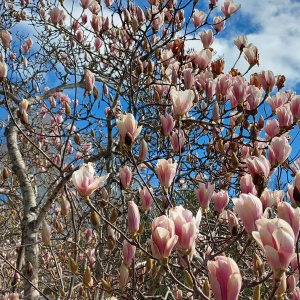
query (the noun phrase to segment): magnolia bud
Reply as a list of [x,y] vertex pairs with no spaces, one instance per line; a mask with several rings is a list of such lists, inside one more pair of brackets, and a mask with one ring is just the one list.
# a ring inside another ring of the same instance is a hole
[[188,285],[188,286],[192,288],[194,284],[193,281],[192,277],[188,270],[184,270],[184,273],[186,281]]
[[91,272],[89,267],[88,266],[85,270],[83,277],[83,284],[89,288],[91,288],[93,285],[93,279],[91,275]]
[[77,274],[79,274],[77,263],[75,261],[71,256],[69,259],[69,261],[70,269],[72,273],[76,275]]
[[94,209],[93,211],[92,209],[90,219],[91,223],[95,229],[96,228],[100,225],[100,219],[98,215]]
[[50,244],[51,236],[51,228],[45,220],[44,220],[42,224],[42,242],[47,246],[51,245]]
[[70,116],[71,112],[71,108],[69,104],[67,103],[65,103],[65,107],[63,108],[65,108],[65,112],[66,116]]
[[102,285],[105,291],[106,290],[108,292],[112,291],[112,288],[110,283],[109,282],[102,278],[101,281]]
[[114,224],[116,221],[118,216],[118,212],[116,208],[114,207],[109,220],[110,222],[110,223]]
[[3,182],[7,182],[5,181],[10,177],[10,173],[8,168],[6,167],[4,167],[2,171],[2,174]]

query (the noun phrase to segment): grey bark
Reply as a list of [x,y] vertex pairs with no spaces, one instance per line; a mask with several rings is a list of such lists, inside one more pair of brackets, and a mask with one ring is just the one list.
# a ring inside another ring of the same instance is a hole
[[18,146],[18,128],[15,124],[11,123],[6,130],[8,152],[12,163],[12,170],[16,175],[18,179],[23,199],[23,205],[24,215],[23,222],[24,244],[22,245],[25,249],[25,268],[24,272],[27,278],[31,283],[25,280],[24,285],[24,299],[35,300],[39,298],[38,285],[38,256],[39,252],[38,243],[38,230],[36,223],[37,216],[34,209],[37,205],[34,190],[29,179],[24,160]]

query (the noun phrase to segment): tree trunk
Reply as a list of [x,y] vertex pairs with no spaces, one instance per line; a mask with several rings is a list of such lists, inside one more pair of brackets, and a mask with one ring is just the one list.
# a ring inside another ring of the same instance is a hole
[[28,176],[25,163],[18,146],[18,129],[17,125],[12,123],[7,127],[6,131],[8,152],[12,163],[12,170],[17,177],[19,182],[21,191],[23,198],[23,212],[24,212],[22,228],[24,236],[24,244],[20,246],[25,247],[25,268],[24,273],[28,280],[25,280],[24,285],[24,299],[34,300],[39,298],[38,285],[38,256],[39,252],[38,245],[38,228],[36,228],[36,222],[37,216],[34,210],[36,206],[36,197]]

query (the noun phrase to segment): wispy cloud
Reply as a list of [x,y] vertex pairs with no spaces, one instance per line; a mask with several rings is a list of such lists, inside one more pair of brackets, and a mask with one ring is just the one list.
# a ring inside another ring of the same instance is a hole
[[[299,82],[300,74],[300,56],[299,52],[300,46],[300,27],[298,26],[300,13],[300,3],[296,0],[287,0],[283,1],[277,0],[235,0],[235,3],[241,3],[242,7],[227,23],[227,27],[224,32],[217,36],[213,46],[218,54],[225,57],[227,70],[229,70],[238,56],[238,51],[233,44],[233,40],[237,35],[246,34],[249,42],[254,44],[258,48],[260,55],[260,66],[252,69],[251,73],[263,70],[272,70],[275,75],[285,75],[287,79],[286,87],[296,89]],[[242,72],[246,70],[248,66],[243,57],[236,67]],[[221,7],[224,1],[219,1]]]

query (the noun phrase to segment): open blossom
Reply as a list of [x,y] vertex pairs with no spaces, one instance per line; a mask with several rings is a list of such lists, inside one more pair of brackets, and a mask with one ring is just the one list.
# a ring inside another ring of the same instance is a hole
[[276,166],[281,164],[286,161],[292,150],[292,148],[289,144],[288,139],[284,136],[280,136],[282,137],[277,137],[273,138],[269,146],[268,147],[269,149],[268,156],[271,166],[276,167]]
[[250,44],[243,48],[243,51],[245,58],[248,62],[250,66],[251,67],[257,64],[258,66],[259,64],[259,56],[257,47],[251,44]]
[[193,101],[195,96],[192,90],[178,91],[177,91],[173,88],[170,93],[170,95],[172,102],[172,107],[174,115],[181,116],[189,112],[193,105]]
[[212,60],[212,52],[208,49],[204,49],[199,52],[193,51],[195,52],[190,53],[190,56],[193,66],[195,66],[195,68],[199,68],[200,70],[204,70],[208,67]]
[[201,210],[198,211],[196,219],[193,215],[191,211],[185,209],[181,206],[176,206],[175,208],[171,208],[169,213],[170,219],[174,220],[175,228],[175,233],[178,237],[178,241],[175,247],[180,250],[192,250],[196,237],[197,236],[202,214],[201,215]]
[[204,30],[203,32],[199,33],[200,38],[203,45],[204,50],[205,49],[208,49],[212,44],[214,40],[214,38],[212,30],[208,29],[210,30]]
[[159,159],[156,168],[156,173],[160,182],[161,186],[162,186],[165,188],[169,188],[171,185],[176,174],[177,164],[175,161],[173,164],[171,159],[167,160],[163,159]]
[[234,5],[233,0],[225,0],[224,3],[224,4],[221,8],[221,10],[224,14],[226,17],[230,17],[230,16],[241,8],[241,4],[235,4]]
[[294,209],[288,202],[280,202],[277,206],[278,213],[278,217],[286,221],[292,228],[295,235],[295,240],[297,240],[299,234],[300,226],[300,208],[298,207]]
[[94,169],[93,164],[89,163],[87,164],[83,164],[80,168],[80,169],[74,172],[72,176],[72,181],[80,196],[86,197],[91,195],[95,190],[103,186],[104,185],[104,181],[109,177],[109,174],[99,177],[94,177],[95,170]]
[[300,206],[300,171],[297,172],[292,185],[288,184],[288,195],[292,203],[296,206]]
[[221,31],[225,28],[225,18],[221,16],[218,16],[214,17],[213,21],[214,25],[213,26],[217,33]]
[[200,182],[199,185],[199,187],[195,192],[196,197],[200,205],[200,207],[204,209],[205,210],[209,208],[209,205],[213,195],[215,187],[215,185],[210,183],[204,183]]
[[216,256],[214,261],[208,261],[207,265],[209,273],[208,274],[210,283],[214,296],[216,300],[237,300],[239,295],[240,290],[242,285],[242,277],[239,269],[235,261],[231,258],[223,256]]
[[265,124],[264,129],[268,136],[271,138],[275,137],[280,131],[280,127],[279,122],[275,119],[271,119],[273,120],[267,120],[266,125]]
[[248,169],[252,177],[254,185],[259,185],[263,182],[261,181],[268,179],[268,178],[270,174],[270,167],[271,169],[270,162],[263,156],[259,156],[261,157],[252,157],[247,159],[246,161]]
[[116,122],[119,130],[120,136],[120,141],[128,146],[131,146],[141,131],[142,127],[138,127],[138,123],[135,119],[133,115],[129,113],[125,115],[122,115],[121,120],[117,120]]
[[251,233],[257,229],[255,221],[262,217],[263,213],[263,210],[262,203],[259,198],[251,194],[241,194],[239,198],[233,198],[232,200],[234,204],[234,209],[237,213],[240,218],[243,222],[246,232],[251,234]]
[[234,40],[234,43],[240,51],[244,51],[243,50],[247,45],[248,44],[247,37],[243,35],[239,36]]
[[202,11],[200,11],[197,9],[195,9],[193,13],[193,18],[192,16],[191,22],[195,25],[193,26],[198,27],[202,25],[203,24],[205,20],[207,15]]
[[269,265],[272,269],[275,274],[275,278],[280,278],[283,273],[288,267],[294,254],[295,236],[292,228],[287,222],[282,219],[277,218],[271,219],[262,218],[262,219],[256,221],[257,231],[252,232],[252,236],[253,236],[257,243],[264,252]]
[[267,94],[271,92],[273,89],[275,85],[276,81],[275,82],[275,77],[272,71],[263,71],[259,74],[258,75],[258,79],[263,88]]
[[292,125],[293,123],[293,116],[289,106],[287,105],[286,105],[277,109],[276,113],[277,117],[277,118],[279,122],[280,127],[288,127]]
[[290,109],[295,120],[299,120],[300,118],[300,96],[298,95],[294,97],[293,97],[290,103]]
[[163,215],[154,219],[151,226],[151,231],[152,235],[151,240],[151,248],[153,256],[158,259],[165,263],[165,261],[170,255],[172,251],[178,240],[178,236],[175,233],[175,226],[174,221],[167,217],[168,216]]

